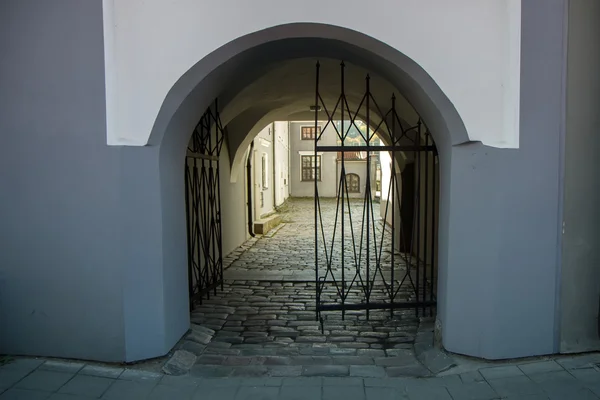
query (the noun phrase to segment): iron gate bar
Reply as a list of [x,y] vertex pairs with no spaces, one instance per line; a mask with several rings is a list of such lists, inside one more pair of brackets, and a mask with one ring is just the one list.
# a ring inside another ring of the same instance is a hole
[[[340,64],[340,94],[331,112],[319,92],[320,65],[317,61],[316,67],[314,160],[315,250],[316,318],[323,323],[321,312],[339,310],[344,318],[346,310],[366,310],[368,319],[370,310],[389,309],[392,317],[395,309],[413,308],[417,316],[428,308],[431,316],[435,305],[435,235],[437,231],[435,218],[437,150],[428,130],[423,133],[420,117],[415,126],[404,128],[396,109],[396,97],[392,94],[391,109],[384,113],[371,93],[369,74],[365,80],[365,93],[355,111],[351,111],[345,92],[345,63]],[[341,168],[336,197],[336,209],[330,246],[326,238],[319,195],[318,174],[318,153],[339,152]],[[412,227],[408,239],[402,223],[400,226],[400,242],[408,240],[407,247],[401,247],[406,253],[396,254],[396,213],[402,205],[395,163],[397,152],[412,152],[415,165],[415,183],[413,189]],[[366,152],[366,180],[358,254],[347,179],[345,159],[345,152]],[[372,155],[383,151],[391,152],[391,174],[383,219],[383,223],[376,222],[372,192],[371,163],[379,160]],[[390,280],[383,268],[389,261],[383,258],[388,212],[391,207]],[[354,271],[351,277],[346,276],[346,205],[350,229],[352,250],[349,254]],[[340,145],[334,146],[320,146],[319,141],[331,123]],[[366,145],[350,146],[344,144],[353,127]],[[379,146],[371,143],[384,127],[388,131],[390,144]],[[325,289],[333,289],[336,297],[334,304],[325,304],[322,295]],[[372,301],[373,292],[380,283],[384,288],[384,301]],[[405,282],[409,282],[412,293],[407,301],[399,301],[400,289],[406,289]],[[365,110],[365,133],[357,126],[358,116],[364,105]],[[348,302],[351,290],[359,290],[363,298],[358,302]],[[341,230],[339,264],[335,255],[338,224]],[[319,111],[327,116],[319,134]],[[376,112],[381,119],[378,124],[372,124],[371,112]],[[433,172],[429,173],[429,151],[433,157]],[[404,269],[401,281],[396,276],[396,268]],[[321,236],[323,245],[324,261],[320,262]],[[336,115],[340,115],[339,130],[334,121]],[[431,183],[433,196],[430,205],[429,198],[429,187]],[[404,265],[396,265],[396,255],[403,261]],[[338,277],[334,272],[334,267],[341,266]],[[378,242],[376,227],[380,227],[381,235]],[[423,183],[425,204],[421,204]],[[324,264],[324,274],[319,267]],[[431,243],[431,254],[427,253]],[[425,162],[423,178],[423,157]]]
[[212,110],[212,106],[207,109],[200,119],[194,130],[186,153],[185,174],[185,182],[188,260],[188,270],[190,306],[192,309],[195,301],[202,303],[204,296],[208,299],[212,290],[215,295],[219,286],[223,290],[223,268],[222,245],[219,158],[224,138],[224,133],[220,118],[217,99]]

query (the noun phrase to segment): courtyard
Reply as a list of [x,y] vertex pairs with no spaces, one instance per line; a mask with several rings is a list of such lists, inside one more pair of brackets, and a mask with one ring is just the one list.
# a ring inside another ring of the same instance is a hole
[[[301,374],[332,375],[349,375],[352,366],[352,373],[361,376],[427,376],[452,366],[452,359],[433,348],[433,330],[434,310],[396,309],[366,309],[323,311],[317,317],[316,308],[317,292],[323,304],[340,304],[342,297],[345,304],[356,305],[364,303],[368,292],[370,302],[384,302],[389,299],[391,272],[391,231],[381,220],[378,201],[366,208],[362,199],[346,200],[343,211],[336,199],[319,199],[319,259],[322,266],[317,284],[315,277],[315,204],[313,198],[291,198],[278,210],[283,222],[265,235],[257,235],[226,257],[223,288],[207,294],[202,301],[195,304],[191,314],[192,331],[180,345],[181,349],[192,352],[198,357],[191,372],[203,376],[227,376],[233,373],[243,375],[296,376]],[[411,275],[416,269],[406,269],[412,258],[396,252],[394,262],[396,300],[409,300],[413,294]],[[367,251],[365,210],[372,210],[369,217],[371,232],[370,271],[364,266]],[[418,360],[419,354],[434,350],[436,355],[422,358],[437,364],[427,366]],[[341,234],[342,214],[345,221],[345,235]],[[342,240],[344,244],[345,264],[341,257]]]

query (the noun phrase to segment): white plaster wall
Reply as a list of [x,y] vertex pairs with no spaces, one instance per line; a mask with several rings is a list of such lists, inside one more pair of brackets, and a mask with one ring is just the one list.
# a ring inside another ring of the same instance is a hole
[[[378,11],[365,13],[365,3],[357,0],[283,2],[275,0],[204,2],[193,0],[152,1],[142,0],[103,0],[107,96],[107,143],[142,146],[147,143],[152,127],[162,103],[173,84],[191,67],[205,56],[234,39],[259,30],[287,23],[310,22],[334,25],[358,31],[388,44],[410,57],[429,73],[454,105],[464,122],[470,138],[495,147],[519,147],[520,38],[521,0],[372,0],[369,9]],[[223,28],[222,21],[227,21],[227,27]]]
[[275,151],[273,159],[274,182],[275,198],[275,206],[281,206],[289,196],[289,123],[286,121],[277,121],[273,123],[274,131],[274,149]]
[[[273,124],[269,124],[262,130],[259,133],[254,140],[253,163],[253,175],[254,211],[254,220],[260,219],[263,215],[271,213],[274,209],[274,194],[273,169]],[[267,186],[264,187],[262,181],[262,157],[267,156],[267,168],[266,172]]]
[[226,255],[243,243],[248,238],[246,197],[245,179],[241,179],[234,183],[230,182],[229,176],[230,172],[229,153],[226,145],[222,147],[219,163],[220,175],[222,230],[222,237],[223,255]]
[[[301,126],[314,126],[314,121],[292,121],[290,124],[289,137],[290,135],[290,168],[291,196],[298,197],[314,197],[314,181],[301,181],[301,154],[310,155],[314,154],[314,140],[301,140]],[[321,179],[318,183],[319,197],[335,197],[337,192],[336,163],[337,154],[334,152],[317,153],[321,156]],[[325,128],[318,145],[336,145],[336,140],[337,136],[333,127],[330,123],[326,128],[326,121],[320,121],[319,125]]]

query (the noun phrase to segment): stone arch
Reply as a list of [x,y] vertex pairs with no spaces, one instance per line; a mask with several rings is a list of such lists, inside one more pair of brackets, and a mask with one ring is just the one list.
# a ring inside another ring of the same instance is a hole
[[[387,80],[399,91],[419,114],[433,133],[440,157],[440,208],[438,252],[440,282],[438,313],[443,315],[446,304],[444,300],[450,224],[450,192],[451,161],[454,145],[470,141],[463,122],[452,103],[423,68],[398,50],[359,32],[324,24],[299,23],[277,26],[241,37],[225,45],[199,61],[178,80],[166,96],[153,127],[147,149],[151,151],[144,157],[151,157],[144,162],[158,171],[157,178],[153,183],[159,193],[160,213],[156,218],[160,228],[156,238],[160,242],[161,270],[165,280],[164,296],[170,303],[169,310],[176,310],[173,315],[165,311],[164,318],[169,327],[165,333],[167,342],[181,335],[189,318],[185,304],[187,300],[187,274],[185,270],[187,263],[184,197],[184,182],[182,178],[183,159],[192,130],[205,109],[218,97],[221,110],[225,108],[245,86],[282,60],[311,57],[343,60],[361,67]],[[127,162],[134,169],[144,168],[132,160]],[[267,104],[263,113],[269,112]]]

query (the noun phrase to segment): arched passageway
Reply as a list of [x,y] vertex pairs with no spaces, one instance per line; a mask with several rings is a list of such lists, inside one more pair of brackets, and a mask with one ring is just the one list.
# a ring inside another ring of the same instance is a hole
[[[491,275],[507,280],[500,272],[499,260],[491,264],[488,255],[506,239],[499,240],[502,214],[490,211],[490,207],[499,207],[493,195],[499,176],[501,160],[512,153],[508,150],[493,149],[477,143],[470,143],[460,116],[446,96],[422,68],[397,50],[355,31],[319,24],[292,24],[274,27],[245,36],[226,45],[201,60],[182,76],[168,94],[154,125],[148,148],[144,155],[159,173],[158,179],[148,177],[150,184],[159,194],[161,212],[157,217],[160,264],[156,264],[155,275],[165,280],[163,295],[169,304],[163,317],[169,329],[165,333],[165,343],[175,343],[189,326],[186,267],[187,263],[184,188],[181,167],[191,132],[202,112],[217,98],[224,115],[229,115],[226,125],[230,141],[223,148],[226,153],[235,148],[245,149],[243,142],[249,131],[261,129],[259,122],[266,124],[272,120],[268,114],[273,110],[285,110],[286,104],[267,92],[243,98],[237,97],[271,71],[279,71],[282,62],[304,59],[328,58],[342,60],[386,81],[400,93],[422,118],[433,135],[439,156],[439,210],[437,242],[438,279],[437,298],[437,315],[442,328],[443,343],[448,350],[493,358],[517,354],[524,342],[520,339],[507,341],[498,332],[489,329],[487,304],[497,304],[505,297],[503,292],[488,290],[492,280],[485,279]],[[228,154],[229,165],[220,165],[222,174],[231,174],[231,168],[236,168],[235,155]],[[226,197],[245,196],[231,187],[222,186],[221,196]],[[236,214],[224,214],[223,218],[244,220],[245,207]],[[552,344],[548,340],[536,342],[534,347],[547,349]],[[471,317],[470,329],[466,331],[462,323],[465,313]],[[141,167],[132,159],[125,162],[135,171]],[[544,324],[550,323],[550,310],[544,309]],[[496,175],[477,165],[492,165]],[[479,276],[478,284],[464,285]],[[133,193],[129,201],[133,201],[142,194]],[[551,242],[547,235],[540,239],[547,243]],[[480,244],[473,249],[471,242]],[[280,80],[273,84],[284,86]],[[287,113],[298,110],[292,107]],[[135,275],[135,268],[128,272]]]
[[[161,163],[172,165],[185,147],[201,105],[216,115],[214,99],[218,99],[218,115],[207,137],[217,143],[219,134],[224,137],[217,175],[210,172],[217,160],[202,159],[206,167],[195,172],[197,176],[221,176],[219,187],[213,185],[212,192],[203,192],[204,200],[195,202],[189,196],[196,188],[187,191],[188,206],[196,204],[205,210],[188,219],[188,259],[198,268],[207,259],[206,266],[188,275],[192,288],[196,285],[221,302],[218,290],[232,291],[231,281],[260,281],[247,273],[235,275],[235,267],[222,271],[224,258],[247,238],[249,192],[243,174],[250,142],[271,120],[315,120],[315,112],[308,109],[317,102],[322,109],[316,111],[316,118],[326,125],[338,120],[367,121],[366,145],[371,146],[368,136],[377,131],[395,160],[404,157],[404,164],[418,162],[419,147],[430,146],[424,140],[425,131],[414,132],[420,114],[429,127],[438,127],[436,138],[446,150],[444,158],[449,161],[451,144],[467,140],[466,132],[454,108],[422,69],[401,54],[381,44],[369,43],[369,51],[335,37],[339,28],[307,25],[293,28],[309,28],[312,35],[324,28],[332,38],[306,37],[267,42],[240,53],[198,81],[197,86],[182,100],[163,133],[158,128],[168,114],[171,101],[165,102],[157,120],[151,141],[161,141]],[[305,306],[305,312],[332,312],[338,302],[344,303],[344,314],[363,309],[375,319],[377,312],[369,310],[375,307],[388,313],[391,305],[398,309],[398,315],[431,315],[436,302],[434,260],[444,244],[438,239],[433,226],[444,226],[444,214],[433,209],[438,203],[425,199],[432,211],[416,207],[419,229],[411,229],[411,249],[403,253],[423,264],[415,268],[390,245],[406,234],[400,227],[399,218],[387,218],[401,202],[399,197],[392,201],[394,191],[399,196],[399,172],[391,174],[392,179],[385,204],[374,204],[375,182],[371,183],[368,168],[365,183],[371,185],[363,192],[363,213],[359,203],[353,220],[346,221],[346,232],[341,227],[346,216],[333,223],[334,214],[346,215],[344,208],[352,196],[344,185],[333,184],[338,190],[337,206],[333,202],[328,227],[323,230],[323,221],[302,228],[310,230],[309,239],[322,230],[322,240],[307,242],[313,249],[321,243],[320,272],[314,277],[315,264],[311,261],[309,278],[295,280],[312,286],[311,293],[318,293]],[[362,256],[344,258],[351,248],[342,244],[348,240],[359,241],[359,230],[363,238],[353,251]],[[316,99],[314,62],[320,58],[318,95]],[[203,60],[182,78],[188,82],[207,60]],[[342,156],[337,181],[344,182],[346,164]],[[195,240],[190,234],[203,219],[205,226]],[[378,50],[387,57],[395,57],[401,66],[392,64],[373,50]],[[340,62],[342,58],[346,64],[343,74],[344,84],[340,86]],[[377,150],[366,149],[368,166]],[[341,244],[342,262],[332,251]],[[168,97],[175,97],[181,89],[177,83]],[[332,154],[347,151],[342,148],[324,149]],[[376,229],[374,209],[383,225]],[[356,226],[350,239],[348,227],[359,222],[361,226]],[[347,104],[336,106],[340,93]],[[382,255],[383,241],[392,247]],[[211,206],[209,199],[216,205],[217,195],[221,198],[220,206]],[[319,202],[319,211],[327,205],[326,200]],[[380,267],[391,262],[397,269]],[[415,169],[420,177],[424,175],[420,166]],[[189,157],[196,164],[203,157]],[[253,169],[265,168],[255,161]],[[365,97],[365,75],[369,84]],[[207,314],[206,304],[201,306],[202,313]],[[250,61],[256,57],[261,59],[260,64]],[[197,315],[196,322],[208,320]],[[176,192],[168,193],[174,202]],[[435,189],[443,197],[443,190]],[[204,239],[206,246],[198,246]],[[385,228],[386,220],[391,228]]]

